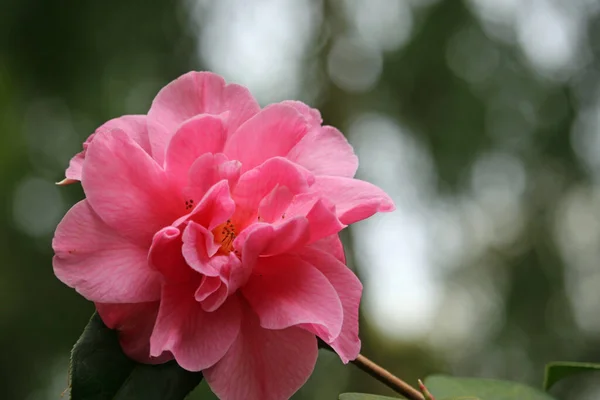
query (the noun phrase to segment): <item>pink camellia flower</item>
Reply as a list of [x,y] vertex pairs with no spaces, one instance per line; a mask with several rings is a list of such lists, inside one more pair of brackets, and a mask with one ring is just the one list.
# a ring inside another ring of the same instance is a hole
[[322,126],[319,112],[299,102],[288,101],[260,108],[247,89],[207,72],[190,72],[160,90],[147,115],[124,116],[107,122],[85,141],[83,152],[72,158],[64,183],[80,181],[87,197],[68,211],[55,232],[53,267],[58,278],[94,303],[106,326],[118,330],[123,351],[132,358],[143,363],[161,363],[174,358],[181,367],[191,371],[202,371],[210,387],[222,400],[287,399],[305,383],[317,362],[317,336],[330,345],[346,363],[359,353],[358,308],[363,286],[347,267],[338,231],[379,211],[393,211],[393,202],[380,188],[353,178],[359,162],[342,133],[330,126]]

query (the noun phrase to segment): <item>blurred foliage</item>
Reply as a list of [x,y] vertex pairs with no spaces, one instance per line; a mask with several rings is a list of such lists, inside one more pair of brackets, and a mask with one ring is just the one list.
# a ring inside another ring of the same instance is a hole
[[[573,149],[571,131],[579,113],[594,100],[576,92],[594,93],[598,86],[600,17],[590,15],[587,27],[590,44],[587,64],[574,72],[568,80],[551,78],[531,67],[516,45],[490,36],[469,4],[451,0],[439,1],[415,10],[412,35],[405,46],[385,53],[379,82],[369,91],[354,92],[343,89],[327,78],[327,55],[335,38],[349,28],[339,0],[314,1],[320,16],[310,58],[302,61],[317,65],[319,97],[312,104],[321,110],[326,122],[346,130],[358,112],[375,111],[403,122],[415,139],[425,147],[435,167],[437,200],[472,197],[469,179],[474,164],[485,154],[504,151],[522,163],[527,178],[517,222],[520,228],[510,241],[485,241],[483,250],[471,255],[467,242],[456,264],[437,272],[445,286],[443,303],[448,304],[463,292],[478,291],[487,294],[484,282],[492,282],[503,309],[486,314],[467,329],[469,336],[457,345],[442,343],[449,320],[434,327],[435,345],[425,336],[415,341],[395,340],[377,331],[368,317],[362,314],[363,353],[411,383],[433,372],[512,379],[540,385],[544,363],[553,360],[600,361],[600,330],[585,328],[576,322],[573,299],[569,297],[567,277],[576,260],[564,256],[556,229],[556,214],[576,190],[594,193],[597,189],[594,174]],[[51,265],[52,228],[69,206],[84,196],[79,187],[69,187],[55,191],[50,182],[59,180],[70,156],[79,150],[80,143],[103,121],[127,113],[145,113],[157,89],[187,70],[206,68],[196,55],[200,41],[188,20],[189,2],[156,2],[3,0],[0,4],[0,203],[0,260],[0,387],[4,399],[56,399],[67,385],[68,354],[93,311],[93,306],[53,277]],[[351,366],[344,366],[331,353],[321,352],[315,373],[294,399],[333,399],[342,392],[392,393]],[[466,33],[479,42],[459,55],[465,63],[496,59],[497,65],[486,79],[470,80],[457,75],[448,58],[449,46]],[[593,381],[583,379],[576,390],[558,387],[556,394],[562,399],[579,399]],[[213,399],[204,382],[193,394],[194,399]],[[351,262],[352,230],[344,234]],[[583,318],[598,319],[597,309]],[[448,318],[442,305],[438,320]],[[308,86],[313,78],[308,72],[303,78]],[[359,276],[368,265],[356,265]]]

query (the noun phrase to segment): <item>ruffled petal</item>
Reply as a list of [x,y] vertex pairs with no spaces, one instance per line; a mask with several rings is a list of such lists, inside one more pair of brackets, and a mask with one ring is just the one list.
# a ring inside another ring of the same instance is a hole
[[280,222],[280,220],[285,219],[286,212],[294,197],[294,195],[287,186],[276,186],[269,195],[265,196],[261,201],[258,208],[258,220],[260,221],[269,223]]
[[203,371],[204,376],[213,392],[222,400],[275,400],[288,399],[307,381],[313,370],[317,359],[318,351],[315,335],[296,327],[279,330],[269,330],[261,328],[256,316],[249,312],[245,312],[239,335],[223,358],[215,365]]
[[314,181],[314,176],[308,171],[284,158],[279,157],[275,157],[266,161],[259,166],[245,173],[241,176],[235,189],[232,194],[236,204],[236,211],[233,219],[243,227],[247,226],[251,222],[256,221],[258,216],[257,212],[261,201],[277,187],[285,187],[294,195],[298,193],[307,192],[310,186]]
[[99,314],[104,323],[108,328],[117,330],[120,343],[124,353],[129,357],[136,361],[146,364],[161,364],[174,358],[170,352],[165,352],[157,357],[150,357],[150,337],[158,314],[159,302],[150,302],[148,303],[126,304],[111,304],[95,303],[96,307]]
[[327,236],[337,233],[347,226],[340,222],[336,214],[336,207],[327,199],[322,197],[320,193],[314,192],[309,193],[302,193],[295,196],[285,213],[286,218],[292,218],[296,216],[305,216],[309,223],[309,243],[315,242]]
[[225,144],[227,133],[222,121],[219,117],[210,115],[200,115],[189,119],[182,124],[169,142],[166,153],[165,168],[171,179],[176,182],[179,187],[183,187],[187,185],[188,175],[188,171],[197,158],[206,154],[221,153]]
[[260,258],[247,284],[242,288],[242,292],[253,310],[259,317],[261,327],[268,329],[284,329],[295,325],[311,324],[319,327],[319,333],[331,341],[340,334],[343,321],[343,308],[337,293],[329,281],[317,268],[295,256],[287,255]]
[[336,209],[339,220],[344,224],[349,225],[367,218],[378,212],[389,212],[395,209],[393,201],[383,190],[372,184],[361,180],[341,177],[325,176],[317,176],[314,183],[311,187],[311,191],[320,193],[336,206]]
[[251,169],[274,157],[287,155],[290,151],[308,131],[308,124],[305,118],[296,110],[292,107],[280,104],[275,104],[265,108],[247,121],[230,137],[225,147],[224,153],[231,159],[239,160],[242,164],[242,173]]
[[310,244],[310,246],[316,249],[323,251],[332,255],[341,262],[345,265],[346,263],[346,259],[344,250],[343,245],[340,239],[338,234],[334,234],[321,239],[315,242]]
[[235,160],[229,161],[225,155],[221,153],[216,154],[206,153],[195,160],[184,177],[187,178],[187,185],[184,189],[184,194],[187,200],[193,199],[199,200],[207,193],[210,188],[222,180],[226,180],[229,184],[230,190],[234,190],[240,175],[241,164]]
[[216,227],[224,222],[231,217],[236,207],[235,203],[231,197],[229,187],[228,181],[222,180],[211,187],[208,191],[191,212],[191,213],[176,221],[173,225],[177,226],[185,221],[190,220],[195,222],[211,231]]
[[181,367],[190,371],[200,371],[213,365],[223,357],[239,333],[241,318],[239,300],[236,295],[229,297],[220,308],[212,312],[205,312],[194,297],[194,291],[192,286],[178,285],[164,285],[157,320],[150,340],[151,356],[161,355],[165,351],[170,351]]
[[95,133],[91,134],[83,144],[83,151],[77,154],[70,160],[70,164],[65,173],[68,183],[72,183],[81,180],[81,174],[87,148],[92,141],[96,133],[105,131],[109,132],[116,129],[124,132],[128,135],[143,149],[149,154],[151,154],[150,146],[148,136],[146,115],[126,115],[121,117],[115,118],[110,120],[98,128]]
[[312,108],[306,104],[302,102],[294,100],[286,100],[279,103],[281,104],[292,107],[302,114],[306,120],[310,128],[320,127],[323,121],[320,112],[316,109]]
[[361,342],[358,335],[359,331],[359,306],[362,293],[362,284],[353,272],[344,264],[337,259],[331,254],[311,247],[307,247],[300,256],[305,261],[309,263],[322,272],[335,289],[339,297],[343,307],[344,313],[342,329],[338,337],[331,341],[323,338],[337,352],[344,363],[354,359],[358,356],[361,346]]
[[189,72],[176,79],[163,88],[155,98],[148,113],[150,142],[155,159],[162,165],[167,145],[171,137],[183,122],[197,115],[204,114],[218,115],[224,112],[229,112],[227,120],[227,131],[231,133],[236,131],[240,125],[260,111],[260,107],[247,89],[239,85],[233,84],[227,85],[222,77],[209,72]]
[[337,233],[346,227],[337,218],[335,206],[317,192],[301,193],[294,196],[286,186],[281,187],[277,186],[272,192],[261,201],[258,211],[258,220],[278,225],[296,217],[305,217],[308,222],[309,235],[308,244],[317,241],[324,237]]
[[147,250],[129,241],[104,223],[92,209],[86,199],[71,208],[57,227],[52,244],[55,254],[53,261],[54,272],[61,281],[74,288],[88,300],[113,303],[118,302],[134,303],[158,300],[160,296],[160,274],[149,267],[147,259]]
[[308,244],[310,236],[308,220],[304,217],[299,216],[293,218],[285,219],[285,221],[278,224],[256,223],[245,230],[234,240],[234,247],[241,250],[241,255],[245,265],[251,269],[254,263],[259,256],[267,256],[281,254],[298,249],[307,244]]
[[171,283],[183,282],[187,282],[194,278],[196,274],[188,265],[182,254],[182,236],[180,230],[172,226],[169,226],[162,229],[154,235],[152,244],[149,251],[148,260],[151,267],[160,272],[165,279]]
[[329,175],[346,177],[350,178],[354,176],[358,167],[358,159],[354,152],[352,147],[342,133],[334,127],[328,126],[313,129],[296,144],[287,155],[288,159],[301,165],[312,172],[316,175]]
[[212,259],[220,256],[215,256],[220,247],[214,240],[213,234],[205,227],[190,220],[185,229],[183,235],[183,242],[182,253],[185,260],[189,266],[203,275],[212,276],[219,276],[219,271],[218,266],[219,260]]
[[83,167],[82,184],[87,198],[91,206],[104,222],[121,234],[145,246],[149,246],[155,233],[164,227],[170,225],[174,220],[185,212],[185,206],[181,193],[171,187],[163,169],[131,138],[121,130],[99,132],[87,149],[86,161]]
[[65,179],[57,184],[61,185],[71,184],[81,180],[81,174],[85,157],[85,150],[78,153],[70,159],[69,165],[65,172]]
[[[207,311],[211,311],[220,306],[228,295],[232,294],[247,281],[251,272],[251,267],[247,264],[241,262],[234,252],[225,253],[219,252],[220,246],[214,242],[213,234],[202,226],[190,221],[184,232],[183,239],[183,254],[189,266],[204,275],[202,282],[196,293],[196,300],[201,301],[203,308]],[[213,278],[218,279],[219,285],[215,280],[206,278]]]

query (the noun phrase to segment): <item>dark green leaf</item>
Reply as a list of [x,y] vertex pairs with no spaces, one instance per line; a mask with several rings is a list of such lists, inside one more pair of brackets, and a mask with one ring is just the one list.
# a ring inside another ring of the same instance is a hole
[[425,384],[431,393],[437,398],[441,399],[445,397],[458,398],[464,399],[477,398],[484,400],[555,400],[553,397],[542,391],[519,383],[487,379],[465,378],[458,378],[436,375],[428,377],[425,381]]
[[390,397],[370,394],[358,393],[344,393],[339,396],[339,400],[393,400],[404,399],[404,397]]
[[546,365],[546,370],[544,384],[544,389],[547,390],[557,382],[567,377],[586,372],[591,372],[593,371],[600,372],[600,364],[573,362],[553,362]]
[[107,328],[98,315],[94,314],[74,348],[72,352],[71,363],[71,400],[122,400],[138,398],[146,400],[177,400],[184,399],[191,390],[201,382],[202,373],[194,373],[184,370],[174,362],[153,366],[136,363],[124,355],[119,344],[116,332]]

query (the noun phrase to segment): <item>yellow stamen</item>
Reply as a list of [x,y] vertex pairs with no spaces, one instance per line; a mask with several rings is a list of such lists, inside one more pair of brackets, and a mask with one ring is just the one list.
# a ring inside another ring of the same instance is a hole
[[228,254],[232,251],[234,251],[233,244],[236,237],[236,232],[234,224],[228,219],[226,222],[218,226],[213,230],[214,237],[216,243],[220,244],[220,248],[219,251],[223,254]]

